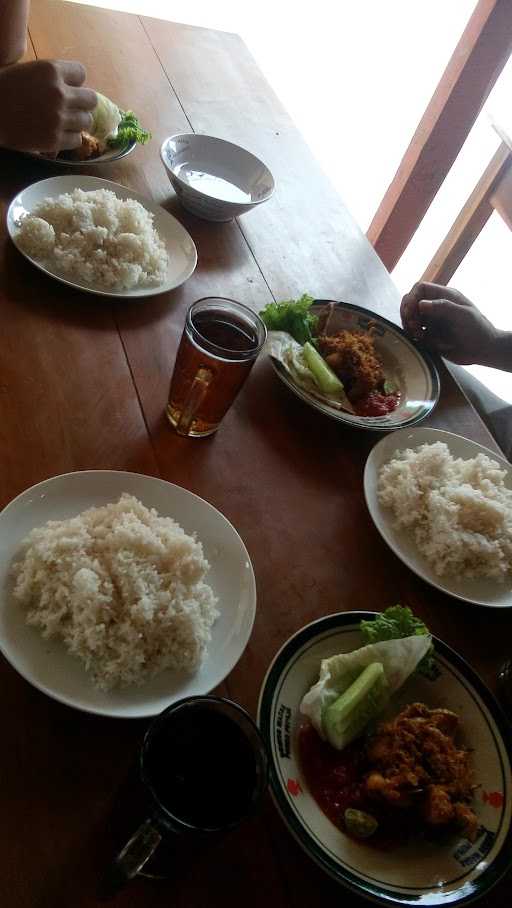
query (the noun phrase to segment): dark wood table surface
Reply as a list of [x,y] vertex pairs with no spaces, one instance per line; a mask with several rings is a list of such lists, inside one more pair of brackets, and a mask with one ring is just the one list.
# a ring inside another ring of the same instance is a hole
[[[125,184],[161,204],[184,224],[197,244],[199,259],[195,274],[180,290],[142,302],[112,302],[68,289],[28,265],[6,237],[5,208],[19,189],[55,173],[53,168],[12,153],[0,152],[0,507],[33,483],[63,472],[96,468],[137,471],[164,478],[194,491],[219,508],[238,529],[250,552],[257,580],[258,608],[253,635],[243,656],[220,690],[255,713],[260,684],[274,653],[293,632],[315,618],[343,609],[381,609],[397,602],[408,603],[441,638],[461,652],[494,689],[497,667],[512,654],[512,614],[465,605],[436,591],[413,575],[388,549],[371,522],[364,503],[362,479],[364,462],[377,437],[332,423],[293,398],[275,378],[266,359],[259,361],[217,435],[199,441],[174,435],[164,416],[169,380],[187,305],[206,294],[232,297],[258,309],[274,298],[290,298],[307,291],[318,297],[347,300],[398,320],[399,295],[384,267],[319,168],[310,151],[237,36],[51,0],[33,0],[28,56],[80,59],[88,67],[88,83],[137,113],[154,135],[151,143],[116,165],[94,173]],[[0,658],[0,694],[4,724],[0,752],[0,904],[6,908],[81,908],[98,905],[97,880],[113,852],[112,822],[147,722],[103,719],[71,710],[36,691]],[[179,857],[172,882],[160,883],[139,879],[113,899],[114,906],[306,906],[337,903],[365,904],[330,881],[294,843],[268,798],[262,814],[211,851]],[[237,222],[217,225],[200,221],[180,209],[158,156],[159,143],[169,134],[192,130],[214,134],[244,145],[263,158],[274,173],[277,189],[273,199]],[[494,447],[487,430],[443,368],[441,402],[428,422]],[[510,875],[481,904],[503,908],[510,903]]]

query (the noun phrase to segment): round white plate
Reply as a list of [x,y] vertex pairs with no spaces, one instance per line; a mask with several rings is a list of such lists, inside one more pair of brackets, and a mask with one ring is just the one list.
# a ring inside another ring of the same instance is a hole
[[347,612],[325,617],[305,627],[288,640],[273,660],[262,686],[258,710],[258,722],[269,752],[272,792],[276,805],[290,831],[308,854],[332,877],[353,891],[384,904],[432,906],[466,903],[486,893],[506,872],[512,861],[512,834],[511,829],[512,783],[510,756],[512,745],[509,726],[499,706],[478,676],[462,658],[440,641],[435,639],[436,663],[430,679],[413,675],[393,699],[392,707],[395,714],[407,703],[421,701],[431,708],[442,707],[454,710],[461,718],[460,741],[472,750],[472,763],[477,784],[473,806],[479,822],[477,837],[473,844],[459,834],[444,843],[412,841],[389,850],[379,849],[349,837],[324,814],[310,793],[301,768],[298,752],[298,732],[303,718],[298,711],[302,697],[318,679],[321,660],[342,652],[348,652],[362,646],[359,624],[361,618],[371,618],[375,613]]
[[364,473],[364,489],[367,506],[375,525],[391,549],[412,571],[438,589],[466,602],[490,607],[503,608],[512,607],[512,579],[508,578],[502,583],[488,579],[467,579],[455,577],[438,577],[424,556],[419,552],[413,539],[403,530],[394,528],[392,511],[380,505],[377,495],[377,485],[380,468],[392,458],[395,452],[439,441],[447,443],[452,456],[468,459],[475,457],[479,453],[483,453],[499,463],[506,470],[505,485],[512,489],[512,467],[508,461],[478,443],[449,432],[425,427],[399,431],[380,440],[368,457]]
[[[197,262],[197,254],[194,242],[183,226],[171,215],[162,208],[139,194],[114,182],[95,177],[85,176],[76,174],[49,178],[33,184],[22,191],[11,202],[7,214],[7,226],[10,237],[20,252],[33,264],[46,274],[67,285],[98,295],[110,297],[135,299],[152,296],[169,291],[179,286],[189,278],[195,269]],[[34,206],[48,197],[55,197],[63,193],[69,193],[78,188],[87,191],[102,189],[112,190],[121,200],[135,199],[154,215],[154,225],[166,246],[169,258],[167,279],[159,285],[123,291],[107,291],[85,283],[71,280],[61,275],[58,271],[49,269],[20,248],[17,241],[20,220],[22,216],[32,211]]]
[[[282,363],[272,357],[270,361],[278,377],[294,394],[313,408],[335,420],[354,427],[375,432],[387,432],[419,423],[434,409],[439,398],[440,386],[438,373],[433,361],[427,351],[422,350],[410,340],[402,329],[385,318],[367,309],[344,302],[336,302],[329,323],[329,333],[346,329],[350,331],[367,330],[370,322],[374,325],[376,350],[383,364],[386,377],[392,380],[400,393],[399,405],[394,411],[384,416],[376,417],[361,416],[337,409],[299,386]],[[319,314],[329,300],[316,300],[311,309],[312,313]]]
[[[111,471],[87,471],[60,475],[49,479],[23,492],[0,513],[0,648],[11,665],[28,681],[40,690],[59,701],[87,712],[126,718],[153,716],[183,697],[206,694],[222,682],[240,658],[251,634],[256,609],[256,589],[253,568],[247,551],[238,533],[223,515],[207,502],[187,490],[157,478],[137,474]],[[188,534],[197,533],[211,567],[206,578],[218,598],[220,614],[212,629],[212,638],[205,661],[194,675],[186,675],[165,671],[141,687],[132,687],[104,692],[95,687],[79,659],[68,654],[62,641],[44,640],[36,629],[26,625],[22,608],[13,596],[10,567],[19,554],[22,542],[32,528],[44,525],[48,520],[69,518],[92,506],[99,506],[117,500],[124,491],[133,494],[146,506],[156,508],[161,516],[173,516]]]
[[136,141],[131,141],[124,146],[116,148],[109,148],[102,154],[96,157],[79,161],[57,156],[56,158],[46,156],[42,154],[34,153],[26,153],[31,157],[54,167],[77,170],[102,165],[114,163],[132,153],[137,145]]

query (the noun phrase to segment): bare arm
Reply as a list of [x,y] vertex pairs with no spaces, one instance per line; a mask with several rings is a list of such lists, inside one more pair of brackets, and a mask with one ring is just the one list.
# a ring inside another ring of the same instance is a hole
[[30,0],[0,0],[0,67],[15,63],[25,54],[27,36],[27,26],[30,4]]

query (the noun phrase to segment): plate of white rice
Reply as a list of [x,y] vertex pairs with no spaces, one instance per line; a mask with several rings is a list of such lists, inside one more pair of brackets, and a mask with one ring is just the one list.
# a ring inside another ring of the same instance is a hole
[[112,297],[142,298],[170,291],[188,279],[196,267],[197,253],[193,240],[179,221],[161,207],[120,184],[94,177],[78,175],[66,175],[39,181],[20,192],[10,204],[7,215],[7,225],[10,237],[20,252],[33,264],[48,275],[66,284],[91,293]]
[[68,705],[91,713],[130,718],[156,715],[181,697],[206,694],[222,682],[242,655],[251,633],[256,609],[256,586],[250,558],[238,532],[218,510],[191,492],[160,479],[132,473],[108,471],[87,471],[56,476],[26,490],[0,513],[0,647],[4,656],[25,679],[48,695]]
[[364,487],[367,506],[377,528],[394,553],[419,576],[440,590],[467,602],[489,607],[502,608],[512,607],[512,469],[510,463],[499,455],[473,441],[445,431],[428,428],[416,428],[397,432],[382,439],[369,454],[364,473]]

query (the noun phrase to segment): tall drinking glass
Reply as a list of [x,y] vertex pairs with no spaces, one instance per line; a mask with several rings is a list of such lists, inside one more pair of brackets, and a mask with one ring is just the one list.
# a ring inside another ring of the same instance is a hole
[[211,297],[198,300],[188,310],[171,382],[169,399],[166,412],[171,423],[179,435],[199,437],[215,432],[225,414],[235,399],[247,377],[266,339],[266,328],[260,317],[245,305],[226,298]]

